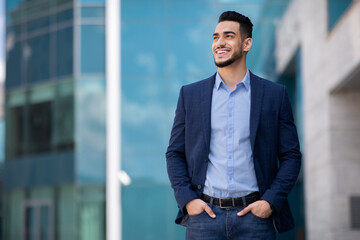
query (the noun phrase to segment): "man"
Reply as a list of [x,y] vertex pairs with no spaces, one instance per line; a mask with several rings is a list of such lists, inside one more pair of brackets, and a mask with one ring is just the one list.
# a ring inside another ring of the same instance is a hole
[[209,78],[183,87],[180,92],[170,140],[166,155],[168,175],[180,210],[175,222],[187,226],[186,239],[190,240],[231,239],[275,239],[275,229],[281,233],[289,230],[295,226],[290,210],[287,197],[296,181],[301,166],[301,156],[296,128],[293,121],[292,111],[285,87],[263,79],[251,73],[246,66],[246,56],[252,45],[252,24],[250,19],[236,12],[230,11],[220,15],[218,24],[213,35],[212,49],[215,63],[218,67],[217,73]]

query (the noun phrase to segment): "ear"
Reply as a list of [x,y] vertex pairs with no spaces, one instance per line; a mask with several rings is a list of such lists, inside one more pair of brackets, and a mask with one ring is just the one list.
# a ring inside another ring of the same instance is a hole
[[246,38],[243,42],[243,44],[242,48],[243,46],[243,51],[247,52],[251,49],[253,40],[251,39],[253,38]]

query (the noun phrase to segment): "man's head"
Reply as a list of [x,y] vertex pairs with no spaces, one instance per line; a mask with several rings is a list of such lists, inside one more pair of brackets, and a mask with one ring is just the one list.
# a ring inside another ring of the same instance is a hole
[[225,21],[231,21],[238,22],[239,24],[239,30],[243,40],[246,38],[252,38],[252,35],[253,25],[250,19],[247,17],[241,14],[234,11],[226,11],[221,14],[219,18],[218,23]]
[[241,60],[251,48],[252,44],[252,29],[253,25],[248,17],[233,11],[228,11],[221,14],[219,18],[218,24],[213,35],[213,43],[212,47],[215,64],[220,68],[228,66],[237,61]]

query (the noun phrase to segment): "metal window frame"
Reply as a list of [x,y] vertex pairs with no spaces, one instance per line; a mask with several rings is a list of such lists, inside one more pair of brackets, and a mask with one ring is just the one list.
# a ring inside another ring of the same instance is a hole
[[35,214],[35,239],[39,239],[40,221],[40,211],[41,207],[45,206],[49,207],[50,211],[49,212],[50,226],[48,234],[48,239],[50,240],[54,240],[54,205],[52,200],[50,199],[33,199],[31,200],[25,200],[23,203],[22,211],[23,215],[22,234],[22,238],[23,240],[27,240],[26,237],[26,220],[27,214],[26,212],[27,208],[34,208]]

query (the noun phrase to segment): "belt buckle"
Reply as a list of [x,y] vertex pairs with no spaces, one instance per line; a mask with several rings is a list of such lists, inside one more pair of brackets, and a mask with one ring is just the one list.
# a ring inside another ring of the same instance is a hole
[[[235,206],[234,198],[219,198],[219,202],[220,208],[224,208],[223,209],[227,208],[231,208]],[[222,203],[223,200],[228,200],[231,199],[232,201],[232,206],[223,206]]]

